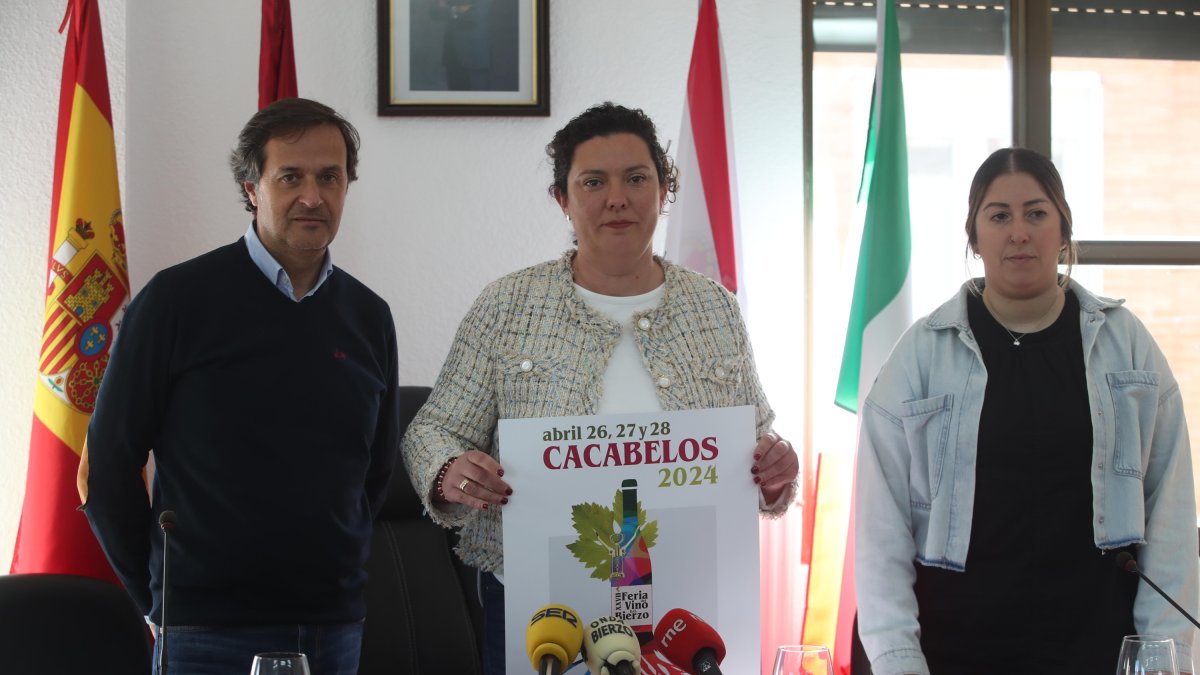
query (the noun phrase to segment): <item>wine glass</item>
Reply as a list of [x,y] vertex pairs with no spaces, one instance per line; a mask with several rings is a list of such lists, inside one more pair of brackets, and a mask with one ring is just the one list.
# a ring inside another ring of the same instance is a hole
[[1191,675],[1195,673],[1194,663],[1191,658],[1185,658],[1180,655],[1178,648],[1176,648],[1176,666],[1180,675],[1187,674]]
[[777,654],[772,675],[833,675],[832,663],[829,651],[825,646],[798,645],[785,645],[778,648]]
[[1116,675],[1178,675],[1173,639],[1155,635],[1130,635],[1124,637],[1119,655]]
[[309,665],[305,654],[292,652],[271,652],[255,654],[250,675],[310,675]]

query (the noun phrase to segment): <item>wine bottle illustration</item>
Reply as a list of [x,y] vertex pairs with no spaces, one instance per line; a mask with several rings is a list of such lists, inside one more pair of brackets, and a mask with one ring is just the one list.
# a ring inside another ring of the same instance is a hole
[[642,645],[648,644],[653,638],[652,568],[650,556],[643,531],[646,524],[639,521],[636,479],[624,479],[621,486],[621,511],[620,532],[615,537],[610,578],[613,615],[625,621],[636,633]]

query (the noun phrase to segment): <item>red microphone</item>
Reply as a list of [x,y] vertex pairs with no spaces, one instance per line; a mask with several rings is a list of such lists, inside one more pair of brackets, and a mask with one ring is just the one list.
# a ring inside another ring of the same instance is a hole
[[677,608],[669,611],[661,618],[654,631],[654,635],[658,649],[666,658],[677,666],[694,675],[722,675],[718,666],[726,654],[726,649],[723,641],[714,628],[691,612]]

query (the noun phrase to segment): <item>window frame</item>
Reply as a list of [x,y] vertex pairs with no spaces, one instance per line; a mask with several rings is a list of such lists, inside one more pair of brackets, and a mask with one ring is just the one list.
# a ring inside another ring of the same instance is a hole
[[[1003,4],[1006,15],[1005,54],[1009,66],[1012,104],[1012,143],[1051,156],[1051,70],[1054,0],[991,0],[990,4]],[[803,366],[805,370],[803,389],[805,418],[802,459],[806,493],[810,493],[815,453],[812,422],[815,412],[813,373],[814,367],[813,331],[814,324],[814,186],[813,75],[815,50],[814,21],[817,6],[826,4],[827,0],[802,0],[800,35],[802,57],[803,191],[804,345]],[[1109,266],[1148,265],[1186,267],[1200,265],[1200,238],[1148,238],[1144,240],[1121,239],[1077,240],[1080,255],[1076,264]],[[902,11],[911,3],[906,0],[874,0],[897,2]]]

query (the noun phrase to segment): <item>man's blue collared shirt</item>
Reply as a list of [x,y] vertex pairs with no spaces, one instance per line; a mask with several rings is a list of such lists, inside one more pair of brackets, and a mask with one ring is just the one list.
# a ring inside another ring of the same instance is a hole
[[294,298],[294,288],[291,280],[284,268],[278,263],[262,243],[256,232],[253,221],[244,236],[249,254],[258,268],[277,289],[289,298],[297,302],[313,295],[332,273],[333,269],[331,253],[327,249],[324,258],[322,268],[312,288],[300,299]]

